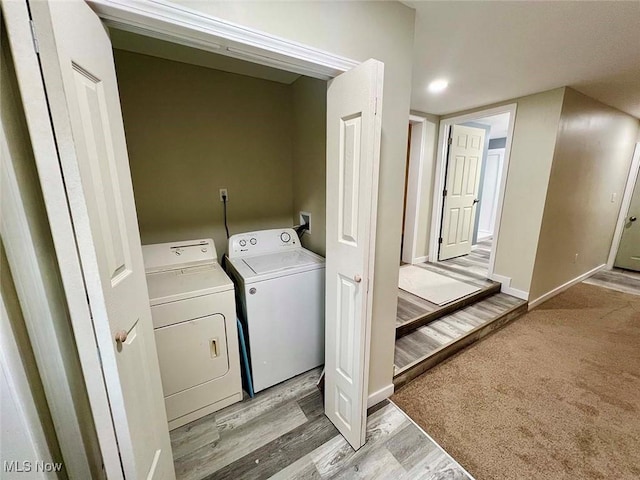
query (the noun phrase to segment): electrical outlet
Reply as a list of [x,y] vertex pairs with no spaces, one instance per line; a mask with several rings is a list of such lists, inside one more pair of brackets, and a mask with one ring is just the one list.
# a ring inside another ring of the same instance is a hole
[[615,203],[616,202],[617,194],[618,193],[612,193],[611,196],[611,203]]
[[229,199],[227,188],[221,188],[219,189],[220,201],[222,202],[224,201],[224,197],[226,197],[226,200],[228,203]]
[[308,229],[307,233],[311,235],[311,215],[309,212],[305,212],[301,211],[300,214],[300,219],[299,221],[301,225],[308,224]]

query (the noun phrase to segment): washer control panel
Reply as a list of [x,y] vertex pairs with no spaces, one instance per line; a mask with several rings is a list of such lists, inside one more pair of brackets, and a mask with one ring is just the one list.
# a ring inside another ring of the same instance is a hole
[[299,239],[295,231],[291,228],[284,228],[243,233],[231,236],[229,240],[229,258],[233,258],[256,255],[280,252],[288,249],[301,248]]

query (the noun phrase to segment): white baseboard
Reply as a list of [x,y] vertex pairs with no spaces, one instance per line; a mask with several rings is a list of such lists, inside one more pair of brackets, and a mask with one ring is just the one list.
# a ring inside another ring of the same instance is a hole
[[559,294],[576,284],[581,282],[601,270],[607,267],[606,263],[599,266],[559,286],[534,300],[529,303],[529,311],[542,303]]
[[511,287],[512,278],[493,273],[491,276],[491,280],[499,282],[502,284],[501,288],[501,292],[515,297],[523,300],[527,301],[529,297],[529,292],[528,292]]
[[428,254],[427,256],[417,257],[413,259],[412,264],[424,263],[428,262],[429,258]]
[[394,385],[393,383],[369,395],[367,405],[367,409],[379,403],[388,398],[393,394],[394,390]]

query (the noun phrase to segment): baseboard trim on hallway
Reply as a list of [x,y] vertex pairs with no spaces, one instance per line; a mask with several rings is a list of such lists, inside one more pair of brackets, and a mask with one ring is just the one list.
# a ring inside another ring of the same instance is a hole
[[394,388],[395,388],[393,383],[390,384],[375,392],[374,392],[368,396],[367,408],[370,408],[375,405],[390,397],[394,392]]
[[607,267],[606,263],[599,266],[559,286],[534,300],[529,303],[529,310],[531,310],[542,303],[563,292],[572,286],[583,281],[603,269]]
[[512,278],[493,273],[490,275],[490,279],[502,283],[501,292],[523,300],[528,301],[529,297],[529,292],[527,292],[517,289],[511,287]]
[[424,263],[428,262],[429,258],[428,254],[427,256],[423,256],[414,258],[412,262],[412,264]]

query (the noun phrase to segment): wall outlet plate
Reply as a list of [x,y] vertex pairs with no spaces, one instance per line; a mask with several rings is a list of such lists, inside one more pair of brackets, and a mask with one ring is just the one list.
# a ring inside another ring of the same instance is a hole
[[224,200],[223,196],[224,197],[226,197],[226,199],[227,203],[229,200],[228,192],[227,188],[220,188],[219,191],[220,201],[223,202]]
[[311,213],[307,212],[300,211],[299,213],[300,217],[299,221],[300,225],[308,224],[308,229],[307,233],[311,235]]

